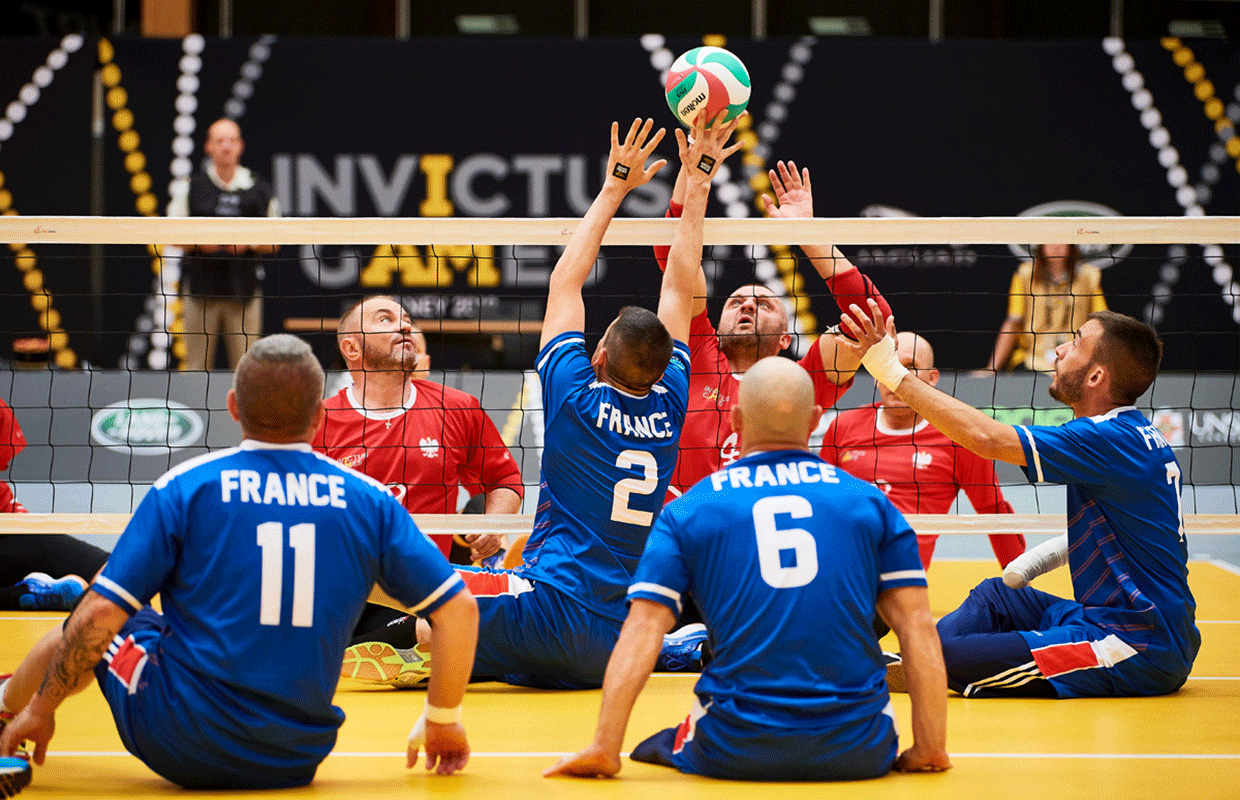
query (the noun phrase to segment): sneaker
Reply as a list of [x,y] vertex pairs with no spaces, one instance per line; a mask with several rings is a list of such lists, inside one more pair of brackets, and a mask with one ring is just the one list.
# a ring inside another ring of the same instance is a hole
[[23,758],[15,757],[0,757],[0,798],[7,798],[15,796],[31,782],[32,770],[29,761]]
[[374,683],[404,687],[424,686],[429,678],[431,670],[430,653],[419,644],[409,649],[399,649],[388,643],[375,641],[349,646],[345,651],[340,676]]
[[907,678],[901,654],[883,651],[882,655],[886,665],[886,680],[889,692],[908,693],[908,685]]
[[707,638],[706,626],[701,623],[686,625],[671,633],[665,635],[661,651],[656,663],[656,670],[667,672],[701,672],[703,665],[703,648]]
[[87,588],[86,582],[77,576],[69,576],[56,580],[46,573],[34,572],[27,575],[19,584],[25,586],[26,592],[20,595],[19,604],[22,610],[39,611],[70,611]]

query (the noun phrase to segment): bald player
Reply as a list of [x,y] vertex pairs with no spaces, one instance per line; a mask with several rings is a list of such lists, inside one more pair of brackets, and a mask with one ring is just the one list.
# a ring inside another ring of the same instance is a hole
[[[946,748],[946,676],[913,531],[880,490],[839,471],[809,452],[808,439],[821,416],[810,376],[795,362],[776,357],[759,360],[747,373],[729,420],[740,436],[740,458],[729,468],[715,473],[666,507],[656,522],[629,592],[629,613],[607,668],[594,743],[548,769],[544,775],[605,776],[617,774],[627,720],[687,592],[693,592],[708,628],[715,656],[701,673],[690,714],[679,727],[664,730],[635,747],[631,758],[717,778],[749,780],[842,780],[878,777],[891,770],[940,771],[951,767]],[[870,628],[876,609],[888,620],[906,650],[914,741],[897,759],[897,732],[884,677],[886,668]]]
[[[457,513],[460,486],[471,494],[486,493],[486,514],[518,512],[524,491],[520,469],[478,399],[462,391],[426,380],[430,362],[423,333],[417,329],[404,307],[392,296],[376,295],[363,298],[346,309],[337,326],[338,347],[353,382],[325,402],[327,417],[314,442],[315,449],[385,484],[410,513]],[[503,542],[498,534],[468,534],[473,561],[496,554]],[[450,553],[451,535],[432,537],[446,557]]]
[[[878,486],[901,512],[907,514],[947,514],[962,488],[977,513],[1013,513],[997,482],[994,464],[948,439],[887,388],[878,383],[880,403],[841,412],[828,425],[821,451],[822,458],[855,476]],[[939,372],[934,366],[934,352],[927,339],[905,330],[897,335],[897,354],[902,364],[932,387],[938,384]],[[1005,566],[1026,549],[1023,535],[1018,534],[990,535],[990,544],[1001,566]],[[917,534],[922,565],[929,568],[938,536]]]
[[[435,622],[429,649],[435,660],[425,711],[409,738],[407,764],[412,767],[423,744],[430,767],[445,775],[464,767],[470,754],[459,712],[475,652],[478,606],[460,578],[382,485],[312,451],[310,441],[323,419],[323,372],[306,342],[284,334],[261,338],[242,358],[226,402],[244,437],[240,445],[187,460],[157,480],[140,504],[102,571],[67,621],[39,642],[0,691],[0,756],[12,756],[24,739],[35,743],[34,761],[41,765],[55,729],[54,713],[63,700],[98,680],[125,747],[159,775],[185,788],[219,789],[283,788],[308,784],[334,744],[345,714],[332,704],[345,645],[375,582],[389,595]],[[162,614],[146,605],[156,593],[161,597]]]
[[[729,466],[739,456],[738,433],[731,425],[729,411],[735,404],[744,374],[759,359],[781,353],[792,343],[785,299],[761,283],[739,286],[724,303],[717,330],[707,315],[707,285],[704,270],[697,271],[689,341],[692,359],[688,409],[669,497],[677,496],[717,469]],[[799,361],[813,379],[816,404],[829,409],[850,386],[860,361],[850,352],[839,347],[833,335],[821,336]],[[873,297],[883,309],[889,308],[877,288],[836,248],[829,245],[802,245],[802,249],[842,309]],[[808,168],[799,171],[793,162],[780,162],[769,174],[775,198],[763,195],[768,217],[805,220],[813,217],[812,192]],[[675,184],[669,216],[680,217],[687,173],[682,169]],[[661,268],[666,268],[666,248],[654,248]]]

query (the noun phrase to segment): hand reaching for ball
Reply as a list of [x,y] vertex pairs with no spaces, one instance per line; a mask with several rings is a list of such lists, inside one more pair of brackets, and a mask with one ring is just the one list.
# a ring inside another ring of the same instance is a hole
[[651,136],[654,120],[635,118],[623,142],[619,138],[619,125],[614,121],[611,128],[611,145],[606,180],[606,184],[620,187],[627,192],[647,182],[667,163],[665,159],[660,159],[646,168],[646,162],[666,133],[662,127]]
[[725,146],[738,126],[743,114],[725,124],[722,119],[728,114],[725,108],[712,119],[708,119],[704,110],[695,117],[690,139],[680,128],[675,131],[683,170],[690,180],[708,184],[717,173],[724,160],[742,147],[742,143],[738,141],[730,146]]

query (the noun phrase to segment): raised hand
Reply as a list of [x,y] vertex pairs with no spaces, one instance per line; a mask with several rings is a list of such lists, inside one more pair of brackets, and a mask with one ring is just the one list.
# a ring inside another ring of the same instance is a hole
[[791,161],[785,162],[779,161],[775,169],[769,170],[769,176],[775,196],[774,200],[765,193],[761,195],[768,216],[775,218],[800,218],[807,219],[813,217],[812,194],[809,171],[806,167],[798,173],[795,163]]
[[709,183],[717,173],[724,160],[742,147],[742,143],[738,141],[730,146],[725,146],[739,124],[740,116],[725,124],[721,120],[727,113],[725,108],[712,120],[708,120],[704,111],[699,113],[694,121],[691,142],[682,129],[675,130],[684,174],[691,181]]
[[646,162],[666,133],[662,127],[651,136],[654,120],[636,118],[622,143],[619,138],[619,125],[614,121],[611,128],[611,147],[605,181],[606,185],[623,188],[626,193],[647,182],[668,162],[662,158],[646,168]]

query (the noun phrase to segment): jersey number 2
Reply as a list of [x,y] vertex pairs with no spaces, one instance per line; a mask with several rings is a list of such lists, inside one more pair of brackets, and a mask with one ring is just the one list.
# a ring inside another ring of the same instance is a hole
[[[773,588],[794,588],[806,585],[814,579],[818,572],[817,544],[812,534],[801,528],[776,528],[776,515],[785,514],[794,519],[807,519],[812,517],[812,505],[806,498],[795,495],[765,497],[754,503],[752,514],[756,537],[761,578]],[[782,553],[789,550],[793,553],[792,566],[783,566]]]
[[[283,564],[285,548],[283,525],[279,522],[266,522],[257,526],[257,543],[261,552],[260,625],[278,626],[281,620],[283,591]],[[291,624],[296,627],[311,627],[313,622],[315,559],[315,525],[310,522],[291,526],[288,532],[289,546],[294,550],[294,562]]]
[[621,480],[614,486],[611,518],[613,521],[649,527],[653,521],[653,513],[628,507],[630,494],[651,495],[657,487],[658,467],[654,456],[650,452],[629,449],[621,452],[617,457],[616,466],[624,470],[638,465],[643,468],[643,478],[630,477]]

